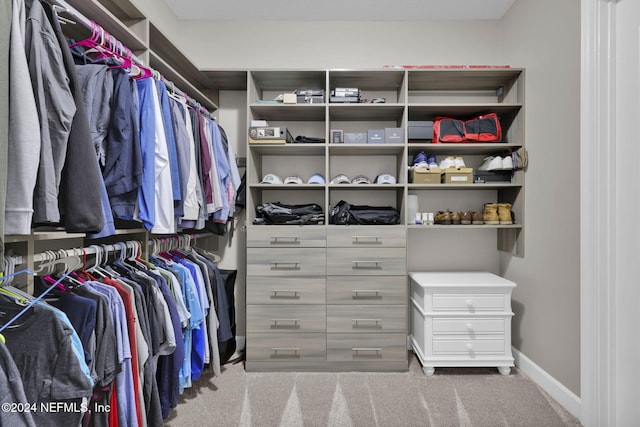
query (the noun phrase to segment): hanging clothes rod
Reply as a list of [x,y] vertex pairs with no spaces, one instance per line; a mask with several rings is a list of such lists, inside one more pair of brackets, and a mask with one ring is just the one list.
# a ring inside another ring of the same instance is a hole
[[[139,65],[151,70],[153,74],[159,76],[159,80],[163,81],[166,85],[170,85],[173,91],[185,98],[192,107],[196,108],[202,113],[214,119],[214,115],[197,101],[191,97],[185,92],[177,88],[174,83],[167,79],[159,72],[145,65],[144,62],[131,53],[131,60],[135,62]],[[64,0],[49,0],[51,4],[56,5],[61,8],[78,22],[88,29],[92,31],[97,28],[105,31],[100,25],[85,16]],[[114,46],[123,46],[130,52],[132,51],[129,49],[112,35],[104,32],[108,34],[109,40]]]

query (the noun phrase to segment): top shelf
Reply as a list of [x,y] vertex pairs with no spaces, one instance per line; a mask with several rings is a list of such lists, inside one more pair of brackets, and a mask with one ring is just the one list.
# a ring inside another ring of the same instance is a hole
[[504,86],[512,85],[524,70],[517,68],[503,68],[499,69],[444,69],[412,70],[408,71],[408,89],[410,92],[415,91],[495,91]]

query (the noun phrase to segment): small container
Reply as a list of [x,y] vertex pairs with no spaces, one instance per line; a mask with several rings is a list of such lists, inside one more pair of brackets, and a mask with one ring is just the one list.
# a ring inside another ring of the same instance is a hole
[[429,213],[425,212],[423,213],[422,214],[422,224],[425,225],[430,225],[429,222]]
[[418,212],[416,212],[415,217],[415,224],[418,225],[422,225],[423,223],[423,219],[422,221],[423,216],[422,213]]

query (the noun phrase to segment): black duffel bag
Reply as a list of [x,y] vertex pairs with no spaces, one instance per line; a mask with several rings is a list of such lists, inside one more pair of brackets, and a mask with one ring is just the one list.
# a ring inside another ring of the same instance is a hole
[[256,211],[256,217],[253,223],[258,224],[295,225],[324,224],[324,213],[321,206],[315,203],[295,205],[289,205],[278,202],[267,203],[257,206]]
[[400,214],[398,210],[392,207],[384,206],[352,205],[342,200],[330,209],[329,220],[331,224],[344,225],[392,225],[400,223]]

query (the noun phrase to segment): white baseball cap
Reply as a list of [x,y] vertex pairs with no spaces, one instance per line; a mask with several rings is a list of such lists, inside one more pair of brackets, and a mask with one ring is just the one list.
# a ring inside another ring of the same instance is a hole
[[323,175],[319,173],[314,173],[316,174],[311,175],[308,180],[307,183],[310,184],[325,184],[325,180]]
[[381,173],[376,177],[375,182],[377,184],[396,184],[396,180],[395,176],[392,175],[387,173]]
[[285,184],[303,184],[304,182],[300,177],[296,176],[288,176],[284,181]]
[[340,175],[336,175],[330,182],[330,184],[349,184],[351,181],[348,176],[347,176],[343,174],[338,174]]
[[269,173],[264,176],[261,182],[261,184],[282,184],[283,182],[281,178],[275,174]]
[[371,180],[367,177],[363,175],[357,175],[351,182],[351,184],[371,184]]

